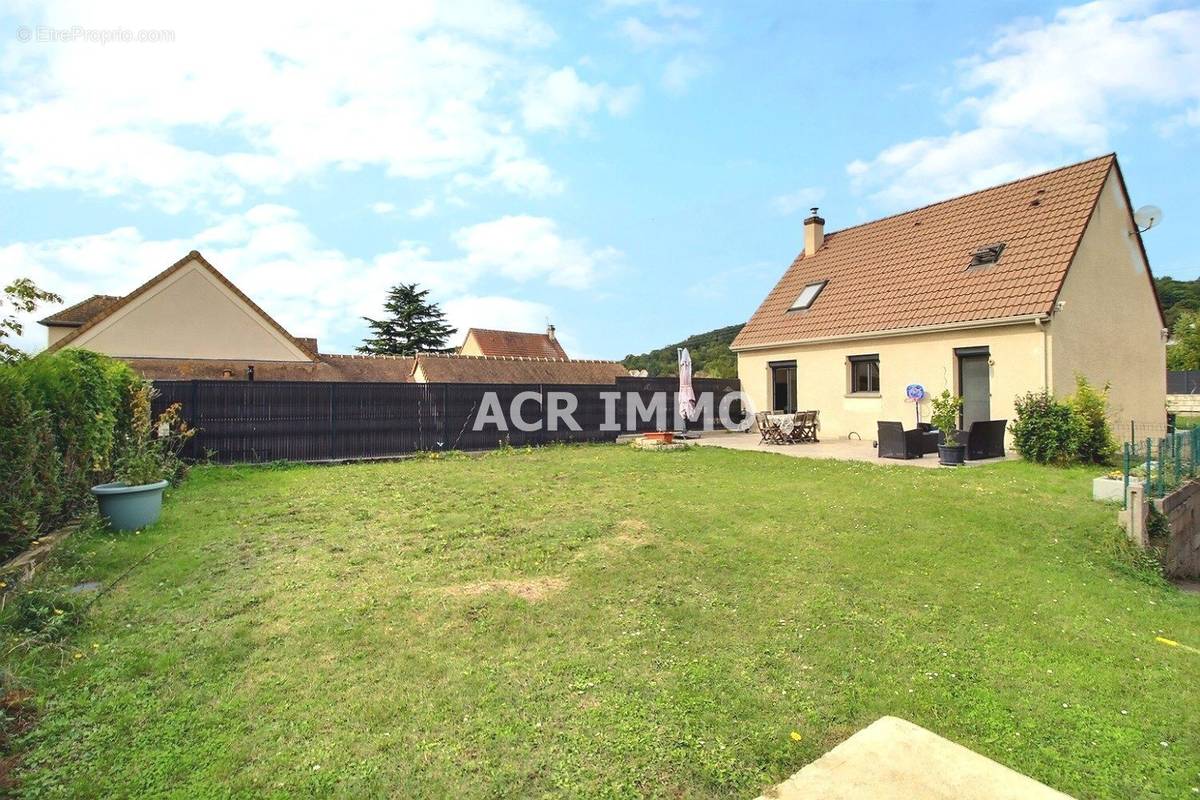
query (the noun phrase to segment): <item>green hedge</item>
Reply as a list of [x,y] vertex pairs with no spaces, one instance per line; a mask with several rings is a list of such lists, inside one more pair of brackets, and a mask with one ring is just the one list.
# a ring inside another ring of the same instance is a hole
[[74,517],[91,506],[90,487],[111,478],[114,444],[124,440],[130,428],[129,398],[133,388],[143,382],[126,364],[90,351],[67,349],[20,362],[0,365],[0,556],[6,556],[22,548],[29,539]]

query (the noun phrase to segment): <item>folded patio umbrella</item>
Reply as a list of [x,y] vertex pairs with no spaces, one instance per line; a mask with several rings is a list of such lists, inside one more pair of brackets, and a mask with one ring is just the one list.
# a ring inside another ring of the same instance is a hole
[[678,408],[679,416],[686,421],[693,421],[693,417],[696,407],[696,399],[692,384],[692,365],[689,352],[685,347],[678,351],[678,367],[679,379]]

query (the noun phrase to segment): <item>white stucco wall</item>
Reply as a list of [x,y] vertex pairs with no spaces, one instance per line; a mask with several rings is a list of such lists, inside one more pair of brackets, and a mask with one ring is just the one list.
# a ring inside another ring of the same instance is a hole
[[[921,383],[931,397],[947,388],[954,394],[959,390],[955,349],[988,346],[990,355],[991,418],[1013,419],[1013,399],[1020,393],[1045,386],[1044,335],[1030,322],[1022,324],[905,336],[896,336],[742,352],[738,357],[739,378],[756,411],[770,410],[771,373],[769,363],[795,359],[797,367],[797,397],[799,410],[819,409],[824,437],[845,437],[853,431],[869,442],[876,435],[876,421],[900,421],[911,428],[916,420],[914,404],[904,398],[907,385]],[[848,357],[878,353],[880,361],[880,392],[878,396],[851,395],[848,391]],[[928,421],[932,409],[928,400],[921,404],[922,421]]]

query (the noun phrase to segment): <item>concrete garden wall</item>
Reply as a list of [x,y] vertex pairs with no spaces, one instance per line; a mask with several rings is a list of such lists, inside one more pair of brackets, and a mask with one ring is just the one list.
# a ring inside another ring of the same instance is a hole
[[1168,577],[1183,578],[1200,578],[1200,481],[1190,481],[1165,497],[1153,501],[1154,507],[1167,518],[1170,534],[1164,561],[1164,569]]

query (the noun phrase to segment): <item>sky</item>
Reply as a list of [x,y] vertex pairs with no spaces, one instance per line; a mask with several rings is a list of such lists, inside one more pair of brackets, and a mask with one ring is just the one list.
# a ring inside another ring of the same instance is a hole
[[[572,357],[618,358],[747,319],[803,246],[802,219],[817,205],[829,231],[1115,150],[1135,206],[1152,203],[1164,209],[1163,223],[1144,236],[1153,272],[1178,278],[1200,277],[1193,236],[1200,210],[1200,5],[1176,2],[1098,2],[1076,5],[1030,2],[704,2],[647,0],[399,2],[182,3],[56,0],[0,8],[0,283],[26,276],[71,304],[93,294],[125,294],[195,248],[294,335],[318,337],[323,352],[351,352],[366,333],[362,316],[379,316],[387,287],[409,281],[428,289],[463,335],[470,326],[539,331],[550,321]],[[33,351],[45,344],[45,328],[31,323],[17,343]]]

